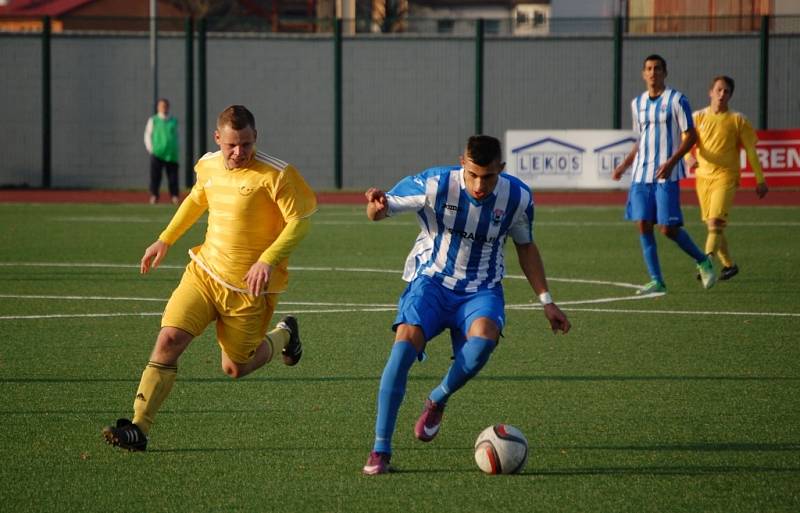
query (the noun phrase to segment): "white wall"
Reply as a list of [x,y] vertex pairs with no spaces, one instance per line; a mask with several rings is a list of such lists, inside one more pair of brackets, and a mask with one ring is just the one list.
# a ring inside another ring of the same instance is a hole
[[551,0],[550,4],[551,8],[551,18],[560,18],[592,17],[599,18],[619,15],[620,5],[625,1],[615,0]]

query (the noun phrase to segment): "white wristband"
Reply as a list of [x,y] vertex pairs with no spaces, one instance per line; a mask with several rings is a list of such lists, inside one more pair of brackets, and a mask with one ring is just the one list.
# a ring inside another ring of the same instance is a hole
[[543,306],[550,304],[554,302],[551,295],[548,291],[546,291],[538,295],[539,299],[539,300]]

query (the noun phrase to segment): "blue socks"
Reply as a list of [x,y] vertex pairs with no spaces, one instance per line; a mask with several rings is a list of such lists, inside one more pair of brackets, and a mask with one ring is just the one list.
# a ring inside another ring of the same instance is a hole
[[663,284],[664,282],[661,272],[654,232],[640,234],[640,242],[642,249],[644,259],[649,273],[652,279],[657,281]]
[[[375,428],[375,441],[373,447],[374,452],[391,453],[391,443],[396,424],[397,415],[405,394],[409,370],[417,358],[417,351],[409,341],[396,341],[393,346],[381,378],[377,402],[377,416]],[[488,360],[496,345],[495,341],[479,337],[469,337],[455,353],[455,359],[440,385],[435,388],[429,397],[432,401],[442,404],[446,403],[447,399],[478,373]]]
[[408,373],[417,356],[417,351],[410,341],[396,341],[393,346],[382,375],[378,392],[377,407],[377,416],[375,430],[375,439],[373,451],[391,454],[391,440],[395,427],[399,408],[405,395]]
[[449,397],[464,385],[479,372],[488,360],[496,345],[496,341],[478,337],[469,337],[461,348],[455,352],[455,358],[443,380],[430,394],[429,399],[439,404],[445,404]]
[[680,228],[677,235],[674,240],[682,250],[691,256],[698,264],[706,260],[707,256],[703,253],[693,241],[688,233],[682,228]]

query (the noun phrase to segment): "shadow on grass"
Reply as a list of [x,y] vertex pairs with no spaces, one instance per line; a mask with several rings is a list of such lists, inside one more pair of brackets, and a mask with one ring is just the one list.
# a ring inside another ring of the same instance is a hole
[[[675,381],[730,381],[753,382],[800,382],[800,377],[778,376],[699,376],[695,375],[677,376],[617,376],[613,375],[603,376],[594,375],[584,376],[530,376],[519,375],[515,376],[477,376],[473,381],[545,382],[549,381],[560,382],[598,382]],[[282,382],[340,382],[379,381],[380,375],[373,376],[300,376],[296,377],[274,376],[248,376],[237,381],[239,383]],[[76,378],[60,377],[0,378],[0,384],[53,383],[139,383],[140,378],[133,376],[129,378]],[[198,383],[231,382],[236,381],[226,376],[217,377],[179,377],[180,383]],[[421,375],[409,376],[409,380],[416,381],[440,380],[442,375]]]
[[634,475],[645,476],[649,475],[654,476],[666,475],[671,476],[686,476],[734,474],[777,473],[800,474],[800,467],[786,467],[751,465],[721,465],[717,466],[703,465],[694,466],[688,465],[681,465],[677,466],[614,467],[596,467],[567,469],[533,470],[525,471],[522,476],[553,477],[576,476],[600,476],[611,475],[618,476]]
[[[800,474],[800,466],[789,467],[753,465],[662,465],[654,466],[564,468],[542,469],[529,468],[521,473],[505,478],[515,478],[536,477],[540,478],[590,476],[691,476],[733,474],[779,473],[784,474]],[[295,455],[300,451],[324,452],[329,451],[340,452],[341,447],[327,449],[310,447],[304,448],[293,447],[259,448],[247,447],[245,448],[180,448],[148,449],[148,453],[163,454],[255,453],[283,453]],[[424,475],[439,474],[477,474],[481,472],[476,468],[466,467],[423,468],[406,467],[395,465],[392,474]]]
[[[556,469],[528,469],[518,474],[512,475],[504,475],[503,478],[532,478],[595,476],[698,476],[705,475],[738,474],[774,473],[789,474],[800,474],[800,467],[786,467],[755,465],[696,465],[679,465],[673,466],[663,465],[665,466],[621,467],[599,467]],[[476,468],[394,468],[393,474],[478,474],[481,472]],[[490,478],[494,476],[486,476]]]
[[586,376],[477,376],[474,380],[497,381],[549,381],[602,382],[611,382],[618,381],[622,382],[633,381],[742,381],[763,381],[767,382],[772,381],[780,382],[785,381],[800,381],[800,377],[780,376],[727,376],[723,375],[717,376],[680,375],[676,376],[665,375],[661,376],[622,376],[610,375],[606,376],[592,375]]
[[[638,466],[601,466],[566,468],[536,468],[529,464],[525,471],[517,475],[505,476],[506,479],[599,476],[690,476],[769,473],[786,474],[800,474],[800,466],[756,465],[692,465],[688,464],[674,465]],[[699,443],[697,444],[675,444],[632,446],[571,446],[565,448],[580,450],[631,450],[664,451],[800,451],[800,443]],[[302,452],[325,453],[338,453],[344,451],[364,451],[364,447],[300,447],[296,446],[278,447],[187,447],[149,448],[147,454],[164,455],[193,455],[236,453],[251,454],[255,453],[296,455]],[[399,465],[395,464],[392,474],[403,475],[466,474],[481,474],[478,469],[470,466],[438,467],[424,467],[404,466],[401,461]],[[471,447],[450,447],[439,449],[433,449],[433,453],[440,451],[469,451]],[[402,451],[424,450],[410,447]],[[425,450],[432,450],[426,446]]]
[[790,443],[775,443],[743,442],[721,443],[707,442],[709,443],[667,444],[641,445],[608,445],[586,446],[540,447],[541,449],[582,450],[636,451],[676,451],[699,452],[745,452],[800,451],[800,442]]

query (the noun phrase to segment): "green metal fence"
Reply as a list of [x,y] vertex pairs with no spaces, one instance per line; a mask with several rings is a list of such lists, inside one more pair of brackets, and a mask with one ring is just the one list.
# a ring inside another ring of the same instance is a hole
[[[731,20],[717,19],[672,18],[655,20],[608,19],[598,20],[549,20],[549,33],[523,37],[554,38],[586,37],[587,33],[613,40],[613,52],[609,59],[613,66],[612,106],[607,126],[622,128],[621,113],[626,110],[623,94],[623,51],[627,43],[642,35],[636,31],[648,30],[663,31],[677,37],[681,34],[723,34],[727,37],[759,35],[758,104],[758,128],[768,129],[770,39],[776,35],[800,38],[800,17],[777,18],[763,17]],[[182,33],[185,44],[185,120],[183,124],[185,157],[187,164],[206,151],[207,129],[207,63],[206,40],[209,32],[270,32],[270,26],[252,19],[230,20],[232,19],[158,19],[159,32]],[[474,133],[482,133],[484,126],[484,50],[488,38],[515,37],[514,20],[482,20],[453,20],[448,24],[433,23],[429,20],[406,20],[403,27],[412,37],[437,32],[436,37],[474,37]],[[292,20],[312,27],[318,37],[332,39],[334,71],[331,86],[333,90],[333,168],[335,188],[343,188],[342,134],[343,130],[342,87],[343,46],[352,38],[364,37],[375,38],[381,34],[358,32],[366,25],[342,20]],[[51,43],[53,20],[44,17],[41,21],[42,133],[42,170],[41,187],[50,188],[52,181],[52,108]],[[109,19],[72,19],[73,30],[96,31],[109,24]],[[145,31],[146,20],[117,20],[116,30]],[[193,178],[190,166],[186,166],[186,186],[191,185]],[[784,65],[796,66],[798,60]]]

